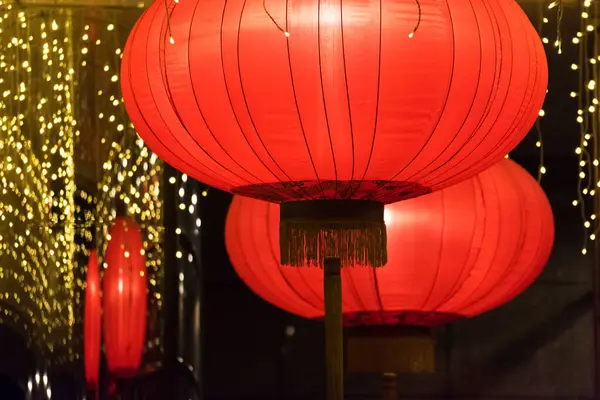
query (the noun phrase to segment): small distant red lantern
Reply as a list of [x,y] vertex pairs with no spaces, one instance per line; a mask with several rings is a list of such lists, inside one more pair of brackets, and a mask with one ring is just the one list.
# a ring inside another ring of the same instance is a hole
[[84,321],[84,356],[86,383],[89,389],[93,390],[97,390],[99,379],[100,345],[101,347],[101,306],[100,279],[97,252],[92,249],[88,261],[85,296]]
[[133,219],[125,217],[118,217],[111,229],[105,258],[105,267],[103,281],[104,335],[105,349],[109,372],[116,377],[127,378],[136,374],[140,365],[145,341],[147,301],[147,284],[145,258],[145,253],[140,229]]
[[[388,236],[388,265],[383,269],[347,268],[342,271],[344,319],[346,326],[404,324],[432,326],[485,312],[512,299],[532,283],[546,264],[553,244],[554,228],[552,212],[545,194],[532,177],[514,162],[505,160],[465,182],[425,196],[385,206],[385,213]],[[249,287],[262,298],[292,313],[309,318],[322,318],[324,314],[322,289],[324,277],[318,268],[283,268],[278,261],[279,206],[257,200],[236,196],[231,206],[226,225],[226,244],[234,268]]]

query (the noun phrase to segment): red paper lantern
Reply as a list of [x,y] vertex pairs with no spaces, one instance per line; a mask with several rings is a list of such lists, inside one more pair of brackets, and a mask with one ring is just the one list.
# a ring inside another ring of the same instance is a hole
[[288,38],[279,31],[263,8],[263,0],[167,1],[174,44],[170,44],[165,2],[155,1],[137,23],[127,43],[122,66],[122,88],[128,112],[141,137],[160,157],[187,174],[221,189],[277,202],[303,199],[332,198],[378,199],[389,203],[423,191],[434,190],[495,163],[520,141],[538,116],[546,90],[548,65],[537,33],[515,1],[420,0],[422,13],[417,33],[409,39],[420,13],[414,0],[365,1],[361,0],[267,2],[267,6],[275,20],[291,34]]
[[[385,228],[382,220],[383,204],[413,197],[451,185],[494,165],[524,137],[538,116],[547,88],[547,62],[537,33],[515,0],[419,0],[296,0],[283,2],[256,0],[157,0],[148,8],[133,29],[124,52],[121,76],[123,95],[128,114],[142,138],[156,154],[181,171],[201,181],[226,191],[275,202],[282,202],[282,263],[295,265],[322,264],[325,257],[341,258],[341,263],[379,266],[385,263]],[[333,205],[304,201],[308,200],[346,200]],[[339,214],[327,219],[332,207]]]
[[[346,324],[394,324],[433,325],[481,313],[509,301],[532,283],[547,262],[553,242],[554,232],[552,212],[548,201],[540,187],[531,176],[514,162],[505,160],[469,180],[426,196],[386,206],[385,210],[388,233],[388,265],[383,269],[361,268],[346,268],[342,270],[343,308]],[[271,303],[292,313],[309,318],[323,318],[323,276],[318,268],[282,268],[278,261],[278,206],[257,200],[234,196],[226,224],[226,244],[233,266],[243,280],[254,292]]]
[[109,372],[117,377],[130,377],[136,374],[140,364],[145,341],[147,300],[147,289],[145,255],[141,233],[139,228],[132,218],[118,217],[110,231],[110,236],[106,252],[103,282],[104,333],[105,349]]
[[100,348],[101,344],[101,307],[100,278],[98,266],[98,259],[96,251],[92,250],[89,257],[87,271],[85,295],[84,324],[84,356],[86,381],[89,389],[97,389],[99,378]]

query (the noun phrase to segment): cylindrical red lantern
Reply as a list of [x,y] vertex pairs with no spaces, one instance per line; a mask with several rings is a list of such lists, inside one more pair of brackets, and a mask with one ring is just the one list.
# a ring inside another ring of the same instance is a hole
[[89,389],[97,390],[99,381],[100,345],[101,347],[101,318],[102,314],[101,307],[100,280],[98,265],[98,259],[96,251],[92,250],[89,257],[87,269],[87,273],[85,293],[84,318],[84,356],[86,383]]
[[[344,317],[347,325],[374,324],[393,324],[434,325],[481,313],[509,301],[532,283],[547,262],[553,242],[554,228],[551,208],[542,190],[532,177],[513,161],[505,160],[469,180],[426,196],[386,206],[385,210],[388,233],[388,265],[383,269],[347,268],[342,271]],[[278,261],[278,206],[257,200],[234,196],[226,224],[226,245],[234,268],[249,287],[262,298],[292,313],[309,318],[323,318],[322,273],[316,268],[285,268]]]
[[[280,2],[258,0],[200,1],[156,0],[133,28],[124,53],[121,78],[125,106],[142,139],[165,161],[194,178],[226,191],[275,202],[282,202],[282,263],[294,265],[320,264],[328,257],[341,258],[343,264],[380,265],[385,263],[385,228],[381,217],[383,205],[445,187],[480,172],[498,161],[522,139],[537,118],[547,88],[547,61],[537,33],[515,0],[381,0],[299,0]],[[330,208],[321,200],[344,200]]]
[[131,377],[137,372],[140,364],[145,341],[147,300],[147,284],[145,258],[145,253],[140,229],[132,218],[118,217],[110,231],[105,258],[105,266],[103,280],[104,338],[106,354],[109,372],[115,377]]

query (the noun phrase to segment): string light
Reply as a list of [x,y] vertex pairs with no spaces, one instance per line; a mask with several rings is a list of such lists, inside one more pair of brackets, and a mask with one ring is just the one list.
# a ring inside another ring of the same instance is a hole
[[[554,45],[557,49],[558,54],[562,54],[562,34],[561,30],[563,14],[564,9],[562,0],[556,0],[558,1],[553,1],[549,4],[548,9],[556,8],[556,39]],[[548,20],[546,18],[545,22]]]
[[417,8],[418,14],[417,21],[415,26],[408,36],[410,37],[408,38],[413,38],[419,27],[421,22],[422,16],[422,12],[421,5],[419,0],[415,0],[415,1]]
[[[539,112],[534,126],[536,134],[536,142],[535,144],[538,149],[539,157],[539,165],[537,173],[537,179],[538,183],[541,183],[543,175],[547,173],[547,169],[544,164],[544,147],[542,127],[542,120],[546,115],[546,111],[542,108]],[[542,6],[540,6],[539,22],[537,28],[538,33],[543,43],[549,43],[549,40],[543,36],[543,32],[544,24],[548,23],[548,18],[544,16],[544,10]],[[557,7],[560,11],[560,17],[557,13],[557,24],[560,25],[560,19],[562,19],[562,4],[559,0],[551,3],[548,7],[550,9]],[[555,43],[558,43],[559,50],[561,50],[560,27],[557,30],[557,38]]]
[[[600,186],[600,182],[598,178],[598,155],[597,151],[598,125],[596,114],[598,103],[598,77],[597,62],[599,55],[599,47],[598,34],[595,26],[589,22],[589,17],[592,12],[597,13],[598,2],[593,0],[584,0],[582,4],[583,10],[580,15],[580,22],[579,29],[572,41],[577,47],[578,61],[570,66],[577,74],[578,89],[570,93],[570,97],[577,100],[577,111],[576,122],[578,123],[580,136],[578,145],[575,149],[578,165],[577,199],[572,202],[579,210],[584,229],[582,254],[587,254],[588,240],[595,240],[598,233],[598,225],[595,221],[595,213],[588,218],[587,211],[590,207],[590,203],[594,204],[594,197],[596,193],[595,187]],[[593,143],[593,151],[589,150],[590,143]]]
[[[174,44],[175,42],[172,33],[171,25],[170,20],[170,12],[169,5],[167,1],[168,0],[164,0],[166,14],[167,20],[167,31],[169,35],[169,40],[170,44]],[[174,4],[178,4],[178,1],[175,1]]]
[[281,27],[269,11],[266,5],[266,0],[263,0],[263,9],[264,11],[279,31],[283,33],[286,38],[290,38],[290,33],[285,29]]

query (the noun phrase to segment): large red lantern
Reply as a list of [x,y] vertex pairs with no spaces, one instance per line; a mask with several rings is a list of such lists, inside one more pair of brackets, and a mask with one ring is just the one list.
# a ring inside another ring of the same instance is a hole
[[89,257],[87,271],[84,312],[84,356],[86,383],[89,389],[97,390],[99,379],[100,348],[101,344],[101,318],[102,314],[101,309],[100,278],[98,264],[98,259],[96,251],[92,250]]
[[[125,106],[138,132],[154,152],[179,170],[217,188],[282,204],[282,264],[323,264],[324,257],[340,257],[343,264],[380,265],[385,263],[385,237],[382,217],[383,205],[443,188],[473,175],[496,163],[522,139],[536,119],[546,93],[547,61],[537,33],[515,0],[418,0],[297,0],[282,2],[255,0],[157,0],[146,10],[131,33],[124,53],[121,78]],[[333,200],[347,200],[333,205],[336,215],[324,204],[305,200]]]
[[[540,187],[531,176],[514,162],[505,160],[469,180],[429,195],[386,206],[385,210],[388,233],[388,265],[383,269],[347,268],[342,270],[344,318],[347,325],[395,324],[434,325],[481,313],[509,301],[532,283],[547,262],[553,242],[554,230],[552,212],[548,201]],[[309,318],[323,318],[322,275],[316,268],[285,268],[278,261],[278,224],[279,212],[277,205],[236,196],[233,200],[226,223],[226,245],[234,268],[249,287],[262,298],[292,313]]]
[[[325,268],[329,313],[334,313],[336,330],[336,354],[341,354],[339,314],[339,267],[351,265],[383,266],[387,261],[384,204],[414,197],[451,185],[491,166],[515,146],[532,126],[542,105],[547,83],[547,64],[539,36],[514,0],[294,0],[282,2],[259,0],[156,0],[136,23],[125,48],[121,72],[123,97],[129,116],[142,138],[157,155],[179,170],[207,184],[246,196],[280,203],[280,255],[282,265],[319,265]],[[341,386],[341,360],[330,370],[338,374],[336,385]]]
[[147,300],[147,284],[145,258],[145,253],[140,229],[133,219],[119,216],[111,229],[105,257],[105,267],[103,279],[104,338],[107,361],[109,372],[116,377],[130,377],[137,373],[141,360],[145,341]]

